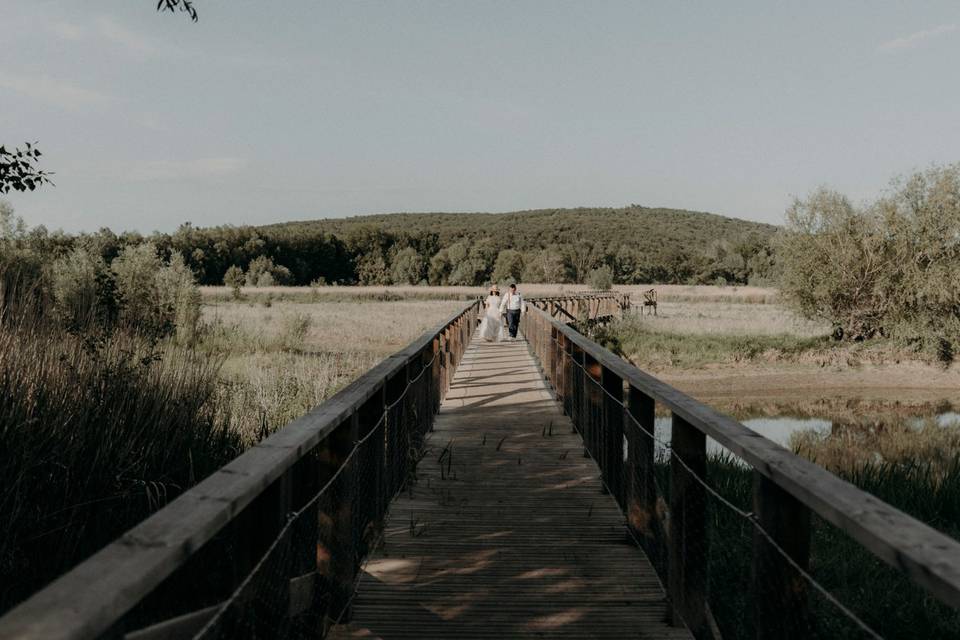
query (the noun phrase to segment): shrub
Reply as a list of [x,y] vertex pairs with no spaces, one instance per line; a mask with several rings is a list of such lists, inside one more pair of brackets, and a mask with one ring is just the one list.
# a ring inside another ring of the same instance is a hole
[[224,284],[232,289],[233,296],[235,299],[239,299],[241,294],[241,288],[245,282],[245,275],[242,269],[236,265],[231,265],[227,270],[224,277]]
[[268,287],[276,284],[281,285],[289,285],[292,281],[291,272],[285,267],[281,265],[275,265],[271,258],[264,256],[259,256],[250,262],[246,274],[246,285],[254,287]]
[[195,283],[193,273],[186,264],[182,254],[174,253],[171,257],[169,264],[161,268],[156,275],[159,309],[168,316],[174,326],[177,342],[186,345],[192,345],[196,339],[200,321],[201,295]]
[[806,316],[830,320],[838,327],[837,335],[850,339],[864,339],[877,335],[894,336],[940,359],[951,359],[960,337],[960,209],[960,165],[934,169],[894,183],[893,194],[859,209],[841,195],[821,188],[805,200],[797,200],[787,212],[787,228],[779,240],[779,257],[782,267],[781,287],[784,298]]
[[[116,317],[117,300],[112,280],[113,276],[100,256],[93,254],[82,248],[75,248],[70,253],[52,264],[52,289],[57,319],[65,325],[76,329],[85,328],[95,324],[103,326],[111,326]],[[115,312],[107,316],[103,312],[107,309],[111,309]],[[108,295],[110,300],[104,300]]]
[[154,339],[176,333],[178,342],[191,345],[195,338],[199,321],[201,299],[192,274],[181,254],[175,252],[167,265],[162,261],[153,245],[145,244],[125,248],[111,264],[120,303],[120,323]]
[[606,291],[612,289],[613,283],[613,274],[611,269],[608,265],[603,265],[590,271],[587,277],[587,282],[591,288],[602,291]]
[[300,350],[303,348],[306,337],[312,323],[311,317],[306,314],[299,314],[299,313],[287,317],[284,319],[278,341],[282,349],[289,351]]

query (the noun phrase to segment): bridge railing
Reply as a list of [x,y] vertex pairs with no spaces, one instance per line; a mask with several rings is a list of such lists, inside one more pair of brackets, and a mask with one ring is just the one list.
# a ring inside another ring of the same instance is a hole
[[471,302],[436,328],[388,358],[309,413],[285,426],[192,488],[84,562],[0,618],[0,638],[5,640],[115,638],[146,640],[157,638],[321,637],[332,621],[346,618],[362,558],[377,544],[389,502],[414,477],[422,443],[476,326],[478,303]]
[[631,302],[630,295],[616,292],[579,292],[574,294],[566,295],[540,296],[527,299],[528,304],[548,313],[551,317],[559,319],[563,322],[576,322],[584,318],[592,321],[615,317],[619,317],[630,308]]
[[[707,436],[744,460],[754,471],[752,512],[739,511],[753,525],[751,568],[753,601],[752,622],[758,638],[803,638],[807,631],[798,622],[807,618],[812,513],[846,533],[862,547],[949,607],[960,610],[960,543],[782,447],[736,421],[642,371],[536,307],[523,316],[521,328],[566,414],[572,419],[588,451],[600,468],[604,485],[621,506],[629,528],[654,563],[666,585],[675,620],[682,620],[698,639],[717,635],[708,600],[708,531]],[[659,495],[654,471],[657,447],[670,448],[669,496]],[[655,430],[655,403],[671,411],[671,434],[668,443],[659,442]],[[667,513],[657,506],[666,499]]]

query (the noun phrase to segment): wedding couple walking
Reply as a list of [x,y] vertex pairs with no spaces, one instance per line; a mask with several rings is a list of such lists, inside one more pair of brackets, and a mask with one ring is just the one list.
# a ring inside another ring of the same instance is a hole
[[480,328],[480,335],[486,342],[495,342],[501,339],[503,323],[500,318],[505,314],[510,340],[516,340],[523,305],[523,297],[517,290],[516,284],[511,284],[506,295],[501,296],[497,285],[493,285],[490,289],[484,304],[484,312]]

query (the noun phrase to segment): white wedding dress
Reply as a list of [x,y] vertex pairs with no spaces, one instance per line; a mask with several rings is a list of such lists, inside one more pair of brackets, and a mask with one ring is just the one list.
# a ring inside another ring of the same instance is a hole
[[496,295],[489,295],[484,304],[484,313],[480,327],[480,334],[483,339],[487,341],[499,341],[501,337],[502,327],[500,312],[501,297]]

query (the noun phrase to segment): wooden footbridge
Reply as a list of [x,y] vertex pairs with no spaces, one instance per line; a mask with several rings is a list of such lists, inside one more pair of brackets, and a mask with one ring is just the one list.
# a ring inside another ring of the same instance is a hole
[[[472,340],[479,306],[474,302],[307,414],[263,441],[0,619],[0,639],[173,638],[717,638],[721,634],[710,603],[706,438],[714,439],[755,469],[753,511],[741,514],[754,529],[749,589],[751,635],[760,638],[809,638],[808,597],[817,586],[809,566],[811,516],[823,519],[951,608],[960,608],[960,545],[739,424],[624,362],[548,312],[572,303],[539,301],[522,318],[523,341],[494,343]],[[653,418],[657,403],[672,414],[670,442],[658,444]],[[626,307],[613,295],[599,302],[577,302],[598,313]],[[668,447],[667,482],[658,479],[658,446]]]

